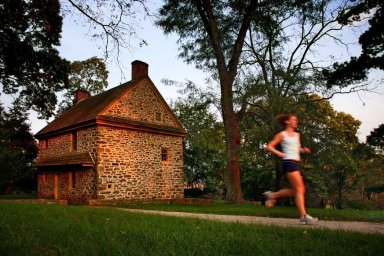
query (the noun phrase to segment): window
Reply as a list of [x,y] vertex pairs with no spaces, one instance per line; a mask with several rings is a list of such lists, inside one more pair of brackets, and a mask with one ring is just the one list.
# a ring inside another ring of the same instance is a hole
[[68,174],[68,187],[70,190],[75,188],[76,180],[76,172],[74,171],[70,171]]
[[44,149],[48,149],[48,139],[45,139],[43,143],[44,143]]
[[168,161],[168,150],[166,148],[162,148],[161,151],[161,157],[162,161]]
[[159,122],[163,121],[162,120],[162,114],[160,112],[156,112],[155,115],[155,120]]
[[77,151],[77,132],[73,132],[72,135],[72,151]]

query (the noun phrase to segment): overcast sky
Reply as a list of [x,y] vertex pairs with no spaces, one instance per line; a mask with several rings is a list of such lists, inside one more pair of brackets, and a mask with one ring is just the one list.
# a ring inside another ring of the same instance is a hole
[[[182,82],[186,80],[191,80],[198,84],[202,84],[207,75],[196,69],[191,65],[186,65],[182,60],[178,59],[178,45],[176,44],[177,36],[166,37],[160,29],[155,27],[147,20],[139,32],[145,39],[148,43],[148,46],[138,47],[129,51],[124,51],[120,57],[120,61],[124,65],[123,70],[126,78],[121,78],[121,73],[115,62],[111,61],[106,65],[109,71],[109,89],[131,79],[131,62],[135,60],[140,60],[149,64],[149,76],[157,87],[167,102],[177,97],[177,89],[169,86],[164,86],[160,80],[165,78]],[[375,128],[384,122],[384,94],[366,93],[337,95],[331,100],[331,102],[335,110],[348,113],[362,122],[358,135],[361,141],[365,141],[366,136]],[[84,60],[96,56],[103,57],[103,51],[85,35],[85,31],[74,23],[74,17],[67,16],[64,21],[61,45],[59,49],[63,57],[71,61],[78,60]],[[46,122],[42,120],[38,120],[35,113],[31,113],[31,128],[33,133],[37,132],[45,126]],[[380,90],[384,91],[383,84]],[[382,76],[383,72],[379,74]]]

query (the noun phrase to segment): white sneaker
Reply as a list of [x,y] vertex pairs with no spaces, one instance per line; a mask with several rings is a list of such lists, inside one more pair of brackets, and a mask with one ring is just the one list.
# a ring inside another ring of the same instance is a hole
[[263,193],[263,195],[265,198],[265,206],[268,208],[272,207],[276,204],[276,200],[271,198],[272,191],[271,193],[271,191],[267,191]]
[[315,224],[318,220],[318,218],[313,217],[307,214],[307,215],[300,217],[300,223],[304,225],[311,225]]

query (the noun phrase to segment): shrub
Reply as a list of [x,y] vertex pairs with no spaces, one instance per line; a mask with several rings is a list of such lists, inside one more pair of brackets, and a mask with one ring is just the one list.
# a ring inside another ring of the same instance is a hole
[[190,189],[184,189],[184,197],[189,198],[198,198],[202,196],[203,196],[204,192],[201,189],[197,188],[194,188]]

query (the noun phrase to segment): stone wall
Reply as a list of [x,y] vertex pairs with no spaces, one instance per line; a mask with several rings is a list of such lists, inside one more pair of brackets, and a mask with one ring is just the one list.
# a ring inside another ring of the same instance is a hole
[[[61,171],[49,171],[51,170],[44,171],[40,171],[38,175],[38,189],[37,194],[38,198],[43,199],[65,199],[71,202],[84,202],[91,198],[95,198],[95,171],[91,168],[82,168],[74,169],[63,167]],[[57,198],[55,198],[55,179],[57,179],[58,184],[57,191]]]
[[54,137],[46,138],[48,139],[43,139],[39,141],[39,153],[38,157],[44,158],[47,157],[53,156],[62,155],[70,153],[71,149],[71,134],[62,134],[64,135],[59,135]]
[[[98,152],[97,179],[97,199],[168,199],[183,198],[183,166],[182,137],[169,136],[109,127],[99,127],[100,139]],[[167,161],[162,161],[161,155],[162,149],[166,149],[169,157]]]
[[[59,199],[65,199],[71,201],[84,201],[90,198],[95,198],[95,186],[96,180],[95,173],[95,169],[89,167],[69,166],[53,166],[41,168],[38,177],[38,198],[45,199],[54,199],[54,190],[55,174],[58,178],[58,187]],[[74,151],[72,147],[72,133],[68,133],[66,134],[60,135],[41,140],[39,142],[39,158],[69,154]],[[77,131],[77,152],[90,152],[93,158],[96,160],[97,152],[96,154],[97,130],[96,126],[90,128],[82,129]],[[69,185],[69,176],[72,175],[72,183]],[[45,146],[47,142],[49,146]]]
[[[110,108],[104,115],[128,119],[137,121],[163,125],[173,127],[178,127],[170,112],[167,109],[162,103],[159,98],[149,81],[144,80],[132,88],[131,88],[127,95],[123,97]],[[161,114],[160,120],[156,120],[156,112]]]
[[[53,156],[64,155],[73,152],[72,143],[72,133],[68,133],[50,137],[46,139],[41,139],[38,145],[39,149],[39,153],[38,157],[43,158]],[[81,129],[77,131],[77,152],[90,152],[96,158],[97,128],[95,127],[91,127],[89,128]]]
[[77,149],[78,152],[90,152],[93,158],[96,159],[97,155],[97,150],[98,132],[98,128],[96,127],[92,127],[90,128],[78,130],[77,135],[78,142]]

